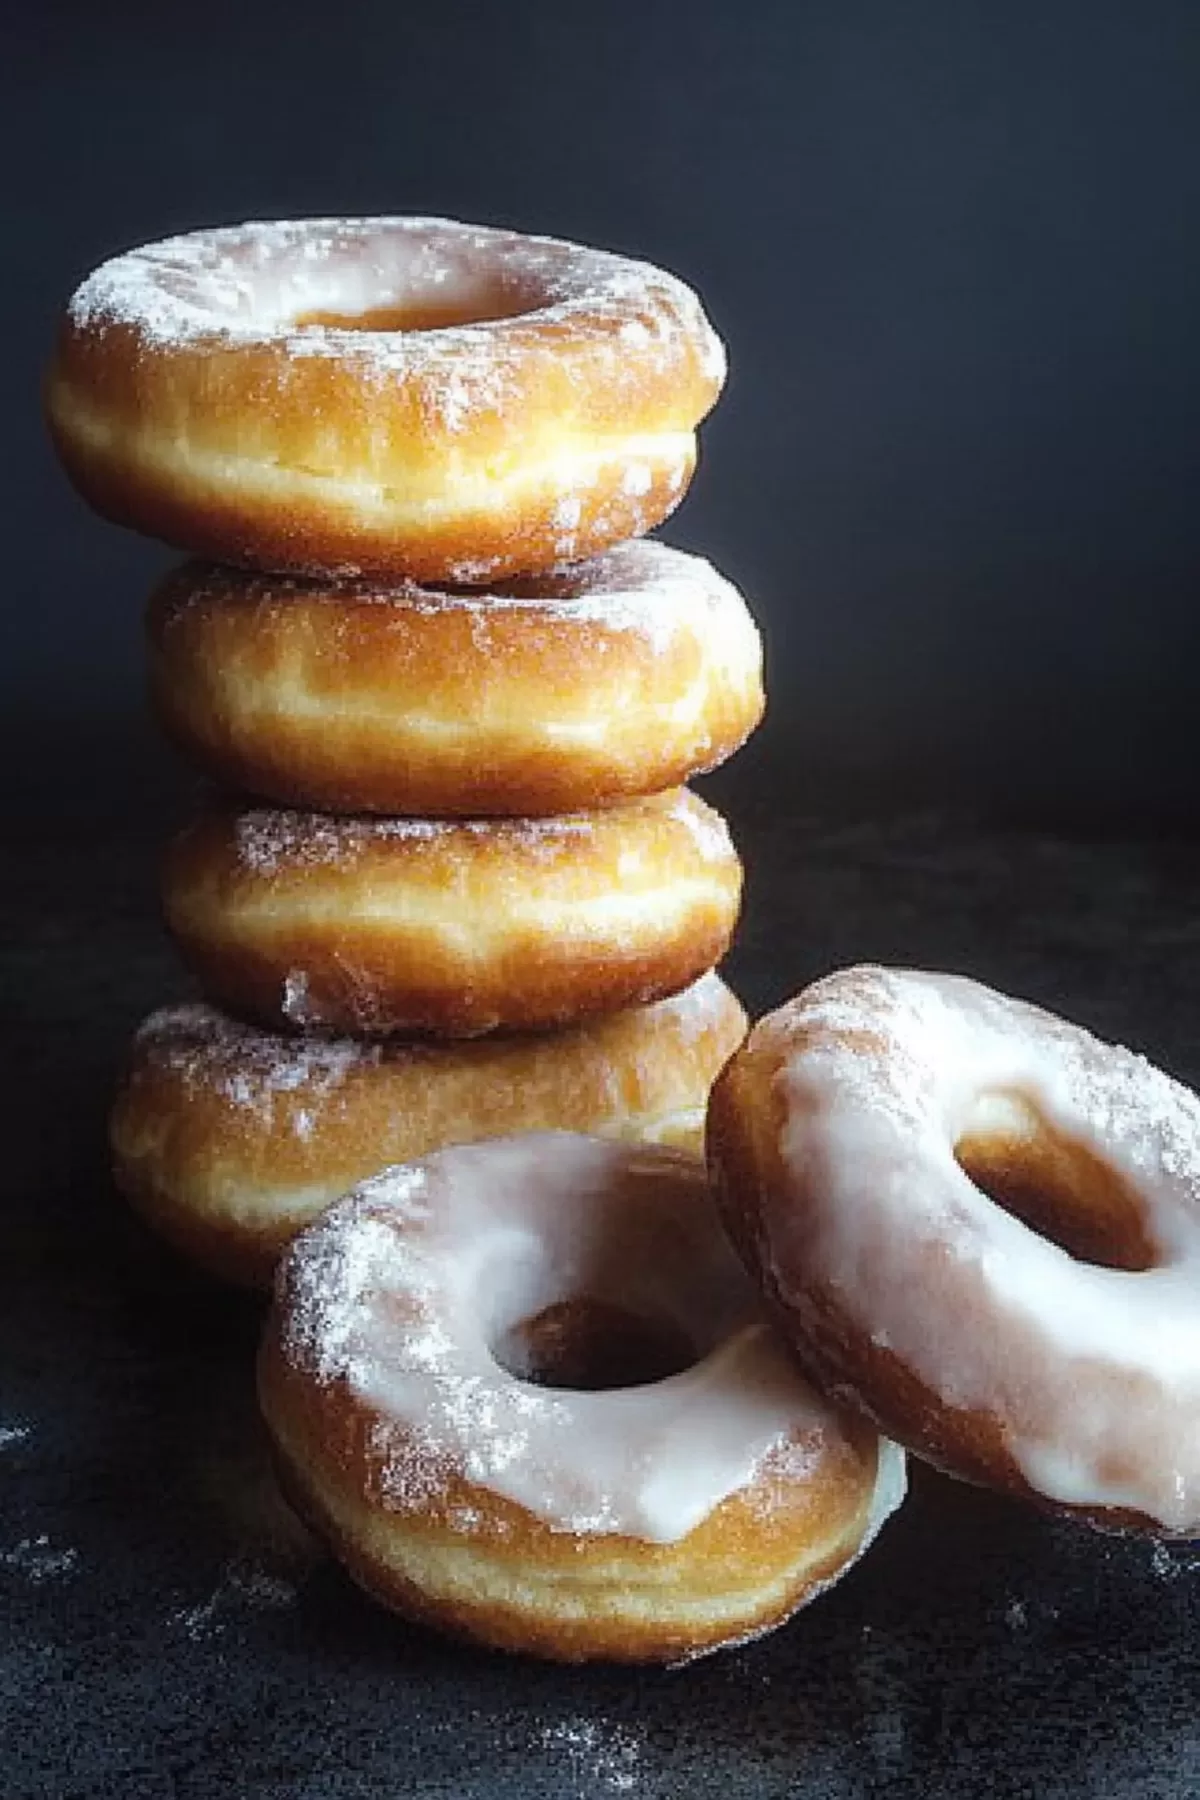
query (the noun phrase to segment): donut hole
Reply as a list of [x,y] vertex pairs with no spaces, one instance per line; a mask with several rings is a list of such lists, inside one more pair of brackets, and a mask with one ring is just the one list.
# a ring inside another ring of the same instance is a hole
[[420,332],[495,322],[520,315],[533,309],[530,301],[522,294],[492,286],[471,293],[439,294],[393,301],[359,310],[318,309],[302,313],[291,322],[294,329],[324,328],[342,331],[383,333]]
[[1142,1272],[1160,1265],[1161,1252],[1148,1228],[1145,1207],[1132,1186],[1090,1149],[1053,1126],[1026,1097],[1009,1091],[980,1095],[967,1126],[954,1145],[954,1157],[968,1178],[995,1204],[1078,1261],[1107,1269]]
[[521,1380],[540,1387],[586,1391],[611,1390],[649,1385],[685,1371],[699,1360],[697,1347],[675,1321],[661,1317],[648,1318],[610,1302],[581,1295],[556,1302],[509,1328],[492,1347],[492,1354],[501,1367]]

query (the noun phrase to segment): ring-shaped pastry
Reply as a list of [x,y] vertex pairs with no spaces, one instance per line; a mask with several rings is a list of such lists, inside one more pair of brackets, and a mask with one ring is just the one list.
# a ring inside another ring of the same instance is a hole
[[679,1661],[771,1628],[847,1570],[904,1495],[903,1456],[862,1423],[849,1421],[808,1386],[769,1325],[720,1228],[699,1157],[563,1134],[538,1134],[461,1147],[380,1174],[330,1210],[285,1253],[260,1361],[260,1398],[289,1494],[361,1586],[405,1614],[494,1645],[564,1660]]
[[354,1034],[412,1032],[468,1037],[499,1028],[533,1031],[660,998],[689,984],[724,955],[737,920],[741,867],[720,816],[684,788],[601,811],[539,820],[431,821],[214,807],[185,830],[169,850],[163,878],[167,923],[208,999],[235,1013],[276,1029],[317,1027]]
[[159,718],[187,756],[217,781],[278,803],[335,812],[377,812],[429,816],[542,815],[587,809],[671,787],[726,760],[757,724],[763,711],[760,638],[742,598],[705,560],[648,540],[636,540],[557,573],[474,593],[364,584],[305,583],[190,562],[169,575],[154,595],[148,620],[151,684]]
[[722,347],[690,287],[653,266],[575,244],[426,217],[264,221],[177,236],[118,255],[90,274],[71,298],[46,386],[49,423],[65,468],[84,498],[110,519],[216,561],[280,571],[475,583],[577,560],[656,526],[681,500],[695,464],[695,428],[716,400],[726,372]]
[[1200,1529],[1200,1099],[1138,1056],[1051,1015],[961,978],[863,967],[828,976],[756,1026],[715,1087],[709,1113],[709,1153],[727,1224],[806,1367],[895,1438],[952,1473],[1108,1527],[1195,1538]]
[[499,1035],[455,1043],[337,1039],[267,1033],[200,1004],[171,1007],[151,1015],[135,1038],[109,1125],[116,1184],[151,1226],[195,1261],[226,1280],[265,1287],[285,1245],[329,1204],[387,1164],[413,1160],[450,1144],[551,1127],[700,1150],[708,1088],[746,1032],[744,1010],[719,977],[710,973],[676,996],[553,1034]]

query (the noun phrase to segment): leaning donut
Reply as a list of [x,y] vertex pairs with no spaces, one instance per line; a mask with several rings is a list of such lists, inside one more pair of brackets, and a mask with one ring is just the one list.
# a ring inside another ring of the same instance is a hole
[[426,1032],[466,1037],[497,1029],[540,1029],[661,997],[688,984],[722,957],[736,924],[742,871],[721,818],[685,789],[599,811],[540,820],[433,821],[214,808],[185,830],[167,854],[163,898],[169,926],[208,998],[236,1014],[276,1028],[322,1027],[350,1033]]
[[566,1660],[678,1661],[770,1628],[841,1575],[904,1495],[903,1457],[810,1390],[768,1325],[720,1230],[699,1157],[554,1133],[455,1148],[373,1178],[302,1234],[284,1257],[260,1361],[260,1397],[289,1495],[363,1587],[403,1613],[495,1646]]
[[465,1044],[282,1036],[245,1026],[204,1005],[175,1006],[151,1015],[136,1036],[109,1126],[116,1184],[149,1223],[193,1260],[230,1281],[265,1286],[286,1243],[328,1205],[385,1164],[411,1160],[450,1144],[547,1127],[700,1149],[706,1100],[712,1080],[744,1036],[746,1015],[721,978],[711,974],[671,999],[601,1017],[561,1033],[486,1037]]
[[710,1105],[709,1150],[728,1226],[807,1367],[901,1441],[951,1472],[1105,1526],[1195,1537],[1200,1528],[1200,1099],[1138,1057],[1046,1013],[960,978],[861,967],[828,977],[758,1025],[718,1082]]
[[724,353],[691,289],[653,266],[561,241],[425,218],[289,220],[199,231],[132,250],[103,264],[73,294],[46,387],[49,420],[63,464],[83,496],[108,518],[215,560],[274,570],[475,582],[574,561],[656,526],[683,497],[695,462],[695,431],[724,382]]
[[222,783],[277,802],[332,811],[448,816],[549,814],[591,808],[674,786],[729,757],[759,721],[763,705],[759,635],[739,594],[702,559],[639,539],[563,571],[474,595],[421,588],[298,582],[191,562],[170,574],[152,600],[148,623],[152,688],[159,716],[189,758]]

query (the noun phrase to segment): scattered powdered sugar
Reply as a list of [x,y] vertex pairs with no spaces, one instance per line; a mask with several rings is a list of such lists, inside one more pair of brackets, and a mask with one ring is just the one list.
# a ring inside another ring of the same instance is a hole
[[313,1011],[309,998],[309,984],[307,971],[301,970],[288,970],[283,981],[281,1001],[282,1016],[295,1025],[302,1026],[321,1022],[311,1016]]
[[[303,1236],[288,1257],[288,1307],[284,1347],[289,1358],[323,1382],[356,1376],[363,1332],[376,1296],[391,1284],[419,1285],[419,1270],[413,1266],[393,1221],[418,1220],[426,1207],[426,1173],[418,1164],[392,1168],[323,1215]],[[392,1220],[377,1216],[375,1209],[382,1193],[392,1210]]]
[[[558,240],[432,218],[378,218],[257,222],[184,234],[134,249],[101,265],[76,289],[68,310],[75,329],[102,335],[114,327],[134,330],[146,347],[171,349],[205,341],[227,351],[277,340],[289,358],[332,358],[352,363],[366,380],[417,382],[423,409],[436,429],[458,433],[475,417],[504,412],[525,379],[531,328],[555,330],[558,354],[569,359],[575,343],[606,353],[613,383],[632,379],[638,368],[685,369],[693,358],[715,386],[724,378],[725,353],[694,292],[683,282],[650,264]],[[322,313],[346,318],[381,310],[432,307],[465,321],[416,330],[359,330],[303,321]]]
[[713,971],[709,971],[686,988],[672,996],[656,1003],[648,1011],[670,1019],[673,1029],[684,1044],[691,1045],[726,1019],[731,1019],[741,1012],[740,1004],[723,979]]
[[[385,816],[347,816],[277,809],[257,809],[234,816],[233,829],[235,851],[241,868],[263,876],[286,870],[352,865],[371,846],[390,843],[415,845],[493,842],[516,854],[573,854],[580,839],[592,835],[597,828],[593,816],[581,813],[543,818],[442,820]],[[308,994],[302,985],[292,997],[294,1008],[286,1014],[297,1023],[305,1022]]]
[[377,1065],[384,1051],[378,1043],[340,1038],[282,1036],[243,1024],[204,1003],[189,1003],[156,1010],[141,1026],[135,1038],[136,1053],[179,1078],[190,1088],[216,1092],[231,1105],[266,1116],[277,1098],[304,1089],[315,1100],[332,1091],[356,1068]]
[[15,1445],[26,1441],[31,1435],[31,1429],[28,1425],[19,1424],[15,1425],[0,1425],[0,1452]]
[[576,1785],[574,1791],[582,1797],[593,1791],[630,1792],[637,1784],[644,1747],[644,1737],[628,1727],[597,1716],[571,1715],[560,1722],[544,1728],[537,1739],[540,1748],[563,1758]]
[[[320,813],[258,808],[238,815],[234,827],[236,852],[241,867],[268,875],[283,867],[311,867],[332,865],[352,858],[369,843],[390,840],[417,841],[443,835],[449,827],[436,822],[417,819],[344,817]],[[295,997],[300,1003],[306,998],[302,990]]]
[[667,817],[687,827],[696,851],[705,862],[728,863],[735,854],[726,823],[719,813],[688,790],[682,788],[668,806]]
[[809,1435],[794,1436],[772,1447],[760,1466],[754,1486],[746,1491],[747,1507],[756,1518],[769,1521],[789,1489],[809,1481],[818,1467],[826,1447],[819,1431]]
[[48,1581],[60,1580],[76,1574],[80,1553],[74,1548],[54,1549],[46,1533],[35,1537],[22,1539],[15,1546],[0,1551],[0,1570],[8,1570],[36,1586]]
[[[540,576],[507,581],[502,588],[469,592],[421,587],[410,583],[386,586],[359,581],[340,584],[261,574],[192,562],[180,566],[160,591],[161,629],[167,634],[195,608],[271,608],[294,603],[327,606],[334,619],[349,608],[367,605],[391,608],[399,619],[467,612],[478,628],[480,653],[492,654],[500,631],[509,639],[514,622],[524,629],[577,634],[582,626],[594,631],[640,634],[655,652],[662,652],[685,631],[700,638],[709,656],[740,669],[761,655],[758,634],[741,593],[703,558],[650,539],[638,539]],[[572,529],[579,521],[580,501],[568,497],[559,501],[554,520],[556,529]],[[485,581],[493,569],[479,563],[462,580]]]
[[245,1556],[235,1556],[226,1563],[215,1587],[206,1600],[194,1606],[180,1610],[171,1615],[171,1622],[181,1627],[189,1638],[199,1641],[222,1633],[231,1617],[247,1612],[280,1611],[295,1604],[299,1590],[293,1581]]
[[1151,1547],[1149,1560],[1151,1573],[1161,1581],[1174,1582],[1193,1575],[1200,1571],[1200,1558],[1194,1552],[1194,1546],[1172,1546],[1156,1540]]

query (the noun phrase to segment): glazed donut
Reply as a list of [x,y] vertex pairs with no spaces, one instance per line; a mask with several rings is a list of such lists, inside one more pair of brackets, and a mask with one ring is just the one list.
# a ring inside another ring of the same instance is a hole
[[1200,1533],[1200,1099],[1137,1056],[1046,1013],[960,978],[861,967],[830,976],[760,1023],[715,1086],[709,1118],[709,1152],[727,1224],[807,1368],[899,1440],[953,1474],[1023,1496],[1102,1526],[1192,1537]]
[[79,286],[68,307],[47,384],[48,420],[66,470],[84,498],[110,519],[217,561],[273,570],[475,583],[580,559],[659,524],[683,497],[695,462],[695,428],[717,399],[725,374],[724,352],[692,290],[654,266],[565,242],[428,218],[285,220],[194,232],[127,252],[105,263]]
[[699,1151],[708,1087],[746,1032],[743,1008],[718,976],[709,973],[676,997],[602,1017],[562,1033],[489,1037],[464,1044],[284,1037],[241,1025],[206,1005],[180,1005],[155,1013],[140,1027],[113,1110],[110,1133],[116,1183],[149,1224],[200,1264],[225,1279],[266,1286],[283,1247],[330,1203],[386,1164],[415,1159],[449,1144],[555,1127],[626,1139],[669,1143]]
[[167,924],[208,999],[265,1025],[377,1034],[403,1031],[467,1037],[495,1029],[540,1029],[661,997],[682,988],[720,960],[738,917],[741,869],[721,817],[684,788],[599,812],[536,820],[437,821],[212,808],[182,834],[169,851],[163,879]]
[[634,541],[556,574],[517,582],[488,595],[296,582],[192,563],[171,573],[152,599],[148,623],[152,689],[160,718],[183,751],[220,782],[282,803],[338,812],[382,812],[433,816],[538,815],[586,809],[673,786],[720,763],[742,743],[762,715],[761,644],[741,596],[704,561],[653,541]]
[[260,1361],[260,1399],[289,1495],[363,1587],[402,1613],[502,1648],[567,1660],[678,1661],[770,1628],[845,1571],[904,1495],[903,1456],[862,1424],[851,1423],[809,1388],[768,1325],[720,1230],[700,1157],[565,1134],[533,1134],[459,1148],[383,1172],[325,1213],[284,1255]]

